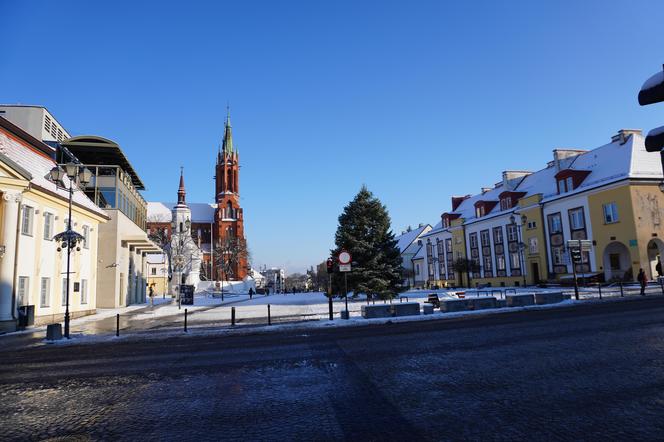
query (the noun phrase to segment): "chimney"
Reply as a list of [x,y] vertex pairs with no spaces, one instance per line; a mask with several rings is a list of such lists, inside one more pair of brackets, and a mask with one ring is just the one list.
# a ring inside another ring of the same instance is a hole
[[567,169],[571,161],[567,161],[581,154],[587,152],[587,150],[575,149],[554,149],[553,152],[554,162],[556,166],[557,171]]
[[481,189],[481,193],[484,194],[493,189],[492,187],[482,187]]
[[611,138],[611,143],[618,142],[622,145],[628,140],[630,135],[642,135],[642,129],[620,129],[617,134],[613,135]]
[[523,178],[533,173],[529,171],[515,171],[511,170],[509,171],[503,171],[502,176],[503,179],[502,184],[505,189],[511,191],[516,188]]

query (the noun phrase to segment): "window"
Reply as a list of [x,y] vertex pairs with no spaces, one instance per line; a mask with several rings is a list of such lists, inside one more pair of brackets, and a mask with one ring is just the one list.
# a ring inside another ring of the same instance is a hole
[[24,206],[23,209],[22,215],[21,232],[22,234],[32,236],[32,232],[34,212],[34,208],[29,206]]
[[477,237],[476,233],[473,233],[469,235],[470,248],[477,248],[478,244],[477,243]]
[[536,237],[531,237],[533,238],[529,238],[529,250],[530,254],[537,254],[538,252],[538,242]]
[[518,241],[518,237],[517,226],[514,224],[509,224],[511,225],[507,225],[507,229],[508,241],[511,242]]
[[491,258],[490,256],[486,256],[483,258],[484,264],[484,268],[485,276],[490,276],[490,275],[492,272],[492,263]]
[[569,192],[573,190],[574,189],[573,182],[573,178],[570,176],[565,179],[566,191]]
[[570,226],[571,230],[580,230],[585,228],[584,212],[582,208],[577,208],[569,210]]
[[495,244],[502,244],[503,242],[503,235],[502,228],[500,227],[496,227],[493,229],[494,243]]
[[481,243],[483,247],[489,247],[490,245],[489,231],[487,230],[485,230],[480,232],[481,238]]
[[40,307],[50,307],[50,278],[46,277],[41,277],[40,296]]
[[417,276],[418,275],[419,277],[420,273],[420,267],[418,263],[416,266],[415,272]]
[[83,248],[88,249],[89,249],[89,239],[90,227],[86,225],[84,225],[83,228],[83,238],[84,236],[83,243]]
[[80,288],[81,294],[81,304],[87,304],[88,302],[88,282],[86,279],[82,279],[81,282]]
[[527,229],[535,229],[537,226],[536,221],[529,221],[527,224]]
[[18,294],[17,292],[18,300],[18,305],[21,306],[28,305],[29,303],[28,294],[29,296],[29,278],[25,276],[19,276],[18,281]]
[[552,260],[554,265],[564,265],[564,257],[563,248],[561,247],[553,247],[552,250]]
[[505,197],[500,200],[500,206],[501,210],[506,210],[511,208],[512,206],[512,201],[511,197],[507,196],[509,197]]
[[65,306],[67,303],[67,294],[68,282],[68,278],[63,278],[62,283],[62,306]]
[[518,251],[513,253],[510,253],[510,259],[512,266],[513,269],[520,269],[520,259]]
[[445,246],[447,254],[452,252],[452,242],[451,238],[447,238],[445,241]]
[[46,212],[45,214],[44,212],[44,239],[47,240],[52,240],[53,234],[53,225],[54,215],[51,213]]
[[502,271],[504,271],[506,266],[505,265],[505,259],[504,255],[498,255],[496,260],[497,264],[497,270]]
[[62,141],[63,137],[63,133],[62,133],[61,129],[58,128],[57,133],[57,139],[58,141]]
[[57,134],[57,128],[55,123],[54,122],[51,126],[51,134],[53,138],[56,138]]
[[483,205],[479,205],[481,206],[476,207],[476,217],[481,217],[485,215],[485,208]]
[[47,132],[45,133],[50,133],[51,127],[51,119],[47,116],[45,116],[44,123],[44,130]]
[[562,231],[562,221],[560,213],[555,213],[557,214],[552,214],[548,216],[549,224],[549,228],[550,234],[561,233]]
[[151,270],[151,275],[154,275],[152,276],[156,275],[156,269],[157,271],[156,267],[152,267]]
[[606,224],[615,223],[619,221],[618,214],[617,206],[615,202],[611,202],[603,205],[604,220]]

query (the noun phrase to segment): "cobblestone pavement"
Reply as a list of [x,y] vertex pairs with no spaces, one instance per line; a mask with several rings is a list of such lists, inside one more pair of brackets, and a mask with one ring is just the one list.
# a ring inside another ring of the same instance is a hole
[[0,440],[15,440],[485,440],[661,440],[664,432],[664,306],[663,298],[644,299],[453,320],[401,323],[343,329],[300,331],[239,336],[172,338],[162,341],[123,342],[95,345],[55,345],[18,351],[0,351]]

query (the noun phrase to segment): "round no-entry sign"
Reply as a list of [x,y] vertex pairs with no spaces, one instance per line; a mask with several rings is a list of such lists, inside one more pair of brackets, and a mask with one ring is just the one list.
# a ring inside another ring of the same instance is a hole
[[351,262],[351,257],[350,253],[344,250],[343,250],[339,253],[338,258],[338,260],[340,264],[344,265],[345,264],[350,264]]

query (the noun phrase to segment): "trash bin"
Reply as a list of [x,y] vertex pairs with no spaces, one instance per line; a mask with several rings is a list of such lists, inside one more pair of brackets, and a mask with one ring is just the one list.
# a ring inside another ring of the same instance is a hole
[[18,312],[18,323],[19,327],[25,327],[34,325],[34,315],[35,305],[27,305],[19,307]]

